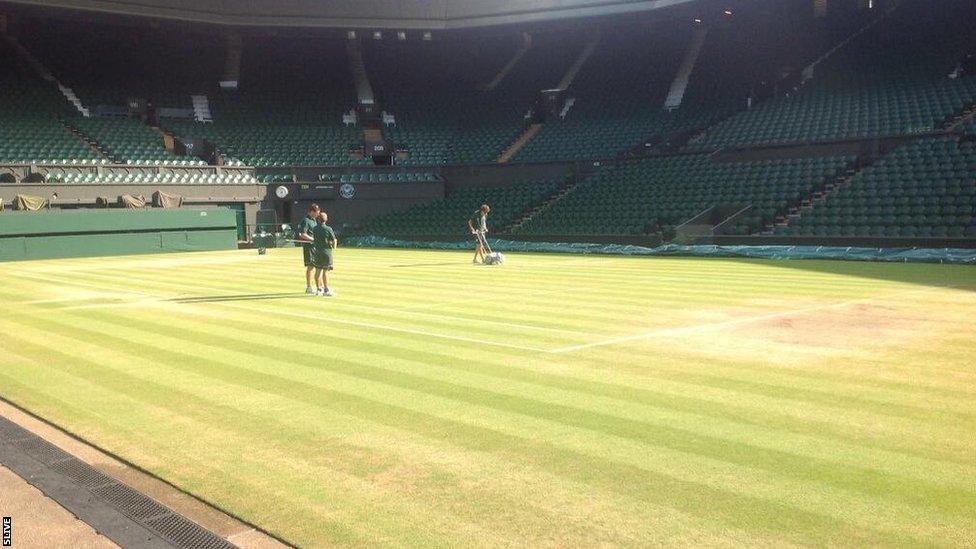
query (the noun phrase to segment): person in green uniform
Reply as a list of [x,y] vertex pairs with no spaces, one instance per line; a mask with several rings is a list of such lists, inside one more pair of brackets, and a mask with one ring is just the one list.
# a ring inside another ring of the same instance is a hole
[[299,222],[296,233],[298,239],[308,243],[301,244],[303,251],[303,260],[306,271],[306,294],[311,295],[316,295],[313,276],[315,268],[312,261],[312,231],[317,224],[316,220],[320,212],[320,207],[314,203],[309,206],[307,215]]
[[487,230],[487,217],[490,212],[490,208],[488,204],[483,204],[467,220],[468,227],[471,233],[475,237],[476,243],[476,247],[473,264],[483,263],[485,254],[484,241]]
[[325,212],[320,212],[317,217],[317,223],[311,234],[313,243],[312,262],[316,270],[315,277],[317,284],[317,295],[332,297],[338,295],[329,287],[328,272],[333,270],[333,253],[337,245],[337,238],[332,228],[327,225],[328,217]]

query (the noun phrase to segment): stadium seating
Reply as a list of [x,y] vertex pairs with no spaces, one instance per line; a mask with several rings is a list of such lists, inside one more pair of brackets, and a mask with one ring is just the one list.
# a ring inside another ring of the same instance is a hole
[[342,107],[354,105],[354,101],[339,102],[328,94],[271,92],[241,92],[212,98],[211,104],[215,119],[214,123],[201,123],[177,119],[163,119],[162,125],[177,135],[187,138],[206,138],[215,143],[219,151],[231,159],[255,166],[327,165],[363,163],[367,160],[353,160],[350,152],[362,143],[361,129],[341,125]]
[[396,116],[396,125],[384,127],[384,134],[397,148],[409,151],[409,159],[401,163],[409,165],[453,163],[492,162],[522,132],[524,114],[529,110],[535,92],[558,81],[560,67],[569,66],[573,49],[548,37],[537,39],[532,48],[496,90],[480,90],[513,55],[516,44],[514,35],[486,35],[466,40],[425,43],[364,43],[377,99],[383,110]]
[[135,118],[94,118],[73,117],[68,122],[71,126],[97,141],[102,148],[118,163],[139,164],[182,162],[200,165],[207,165],[201,160],[189,159],[185,157],[178,157],[165,150],[162,134]]
[[712,149],[723,146],[790,143],[911,134],[934,130],[954,114],[976,101],[976,75],[953,79],[947,78],[960,52],[957,39],[965,33],[959,10],[972,9],[970,4],[952,1],[935,10],[923,2],[906,2],[884,22],[862,35],[817,69],[813,80],[789,96],[781,95],[750,110],[741,112],[713,128],[693,144],[693,149]]
[[191,108],[191,94],[205,92],[215,87],[215,76],[221,72],[224,48],[223,41],[218,33],[182,32],[175,36],[172,29],[102,23],[95,26],[92,22],[52,18],[43,20],[23,19],[19,35],[21,42],[63,82],[74,90],[85,105],[90,108],[102,105],[124,106],[129,97],[143,98],[153,101],[158,107]]
[[403,235],[464,234],[466,220],[481,203],[488,203],[492,209],[489,220],[489,228],[494,231],[502,230],[513,223],[518,215],[554,192],[563,181],[558,178],[542,180],[520,181],[509,187],[461,187],[443,199],[412,208],[402,213],[386,215],[370,220],[361,229],[361,233],[392,236]]
[[826,200],[776,232],[782,235],[827,236],[927,237],[976,237],[976,222],[974,218],[976,203],[976,141],[954,137],[922,138],[897,149],[853,177],[849,184],[829,195]]
[[703,155],[653,157],[623,162],[602,168],[595,177],[584,180],[571,192],[524,224],[519,232],[529,234],[651,234],[669,230],[713,206],[728,205],[753,207],[731,231],[735,234],[750,234],[770,222],[802,197],[847,166],[853,159],[845,157],[810,158],[745,162],[716,162]]
[[27,163],[35,162],[46,163],[56,162],[95,163],[107,161],[80,139],[65,128],[58,118],[70,107],[53,85],[36,79],[27,68],[21,65],[16,54],[11,50],[5,41],[0,40],[0,162]]
[[47,174],[45,181],[50,182],[56,182],[71,185],[126,184],[137,185],[185,185],[254,184],[260,183],[253,175],[245,173],[162,173],[142,174],[144,173],[122,174],[104,173],[106,174],[61,172],[52,171]]
[[[681,117],[675,113],[665,113],[661,107],[671,78],[680,59],[680,52],[690,36],[690,26],[675,31],[657,34],[639,28],[601,36],[599,44],[564,96],[575,101],[565,118],[548,119],[540,133],[516,154],[515,161],[545,161],[587,158],[607,158],[643,142],[657,140],[671,127],[680,126]],[[561,75],[555,75],[545,87],[554,87]],[[569,59],[562,66],[564,70],[573,60]],[[633,43],[642,43],[643,47],[635,49]]]

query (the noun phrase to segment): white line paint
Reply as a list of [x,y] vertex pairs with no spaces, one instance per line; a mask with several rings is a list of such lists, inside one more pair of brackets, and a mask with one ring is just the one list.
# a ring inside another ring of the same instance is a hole
[[[208,305],[215,305],[249,311],[255,313],[260,313],[301,318],[326,322],[408,334],[469,343],[535,352],[547,352],[544,348],[519,345],[508,343],[420,330],[350,320],[298,312],[271,310],[255,308],[237,304],[224,302],[208,303]],[[67,280],[58,282],[78,286],[105,290],[114,288],[108,286]],[[123,291],[122,293],[141,296],[150,299],[146,301],[167,299],[166,297],[135,291]],[[46,277],[33,277],[45,280],[50,280]],[[192,307],[191,303],[181,305]]]
[[547,352],[547,349],[501,342],[413,329],[337,318],[313,314],[288,311],[261,309],[231,303],[221,302],[211,304],[215,305],[249,311],[253,313],[285,316],[353,326],[429,337],[440,339],[458,341],[488,346],[492,346],[534,352]]
[[936,289],[945,289],[945,287],[931,288],[912,290],[880,296],[849,300],[755,316],[731,319],[725,321],[673,328],[664,328],[638,334],[618,337],[594,342],[561,347],[547,350],[546,353],[564,353],[593,348],[662,337],[669,337],[686,335],[767,320],[804,314],[819,311],[845,307],[856,304],[872,302],[906,295],[932,291]]

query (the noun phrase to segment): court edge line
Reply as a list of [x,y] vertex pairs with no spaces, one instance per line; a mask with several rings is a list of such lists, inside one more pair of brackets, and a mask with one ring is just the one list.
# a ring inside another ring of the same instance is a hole
[[939,289],[953,288],[953,286],[939,286],[893,293],[889,294],[843,301],[743,318],[732,319],[724,321],[674,328],[665,328],[627,336],[623,336],[595,342],[567,346],[546,350],[545,353],[566,353],[586,349],[666,336],[677,336],[766,320],[803,314],[811,312],[836,308],[840,308],[859,303],[871,302],[894,297],[932,291]]

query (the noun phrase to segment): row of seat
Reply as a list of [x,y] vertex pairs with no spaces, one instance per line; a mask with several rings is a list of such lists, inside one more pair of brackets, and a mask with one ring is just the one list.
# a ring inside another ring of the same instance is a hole
[[108,173],[104,174],[90,173],[67,173],[49,172],[45,177],[45,182],[84,185],[113,184],[131,184],[135,185],[150,184],[186,184],[190,185],[229,184],[259,184],[258,180],[254,176],[245,173],[199,174],[154,173],[150,174],[135,173],[131,174],[120,174]]
[[828,195],[827,199],[786,226],[777,228],[777,233],[784,235],[831,235],[848,233],[865,236],[967,236],[974,224],[976,205],[976,141],[952,136],[917,139],[888,154],[854,176],[846,186]]
[[521,227],[520,232],[535,234],[644,234],[665,233],[711,207],[723,206],[735,209],[751,207],[743,218],[745,234],[755,232],[787,211],[789,207],[844,170],[853,159],[845,156],[744,162],[720,162],[711,160],[706,154],[656,157],[627,161],[604,167],[593,177],[582,182],[570,193]]
[[506,187],[462,187],[440,200],[414,207],[404,212],[381,216],[366,222],[360,231],[368,234],[381,235],[464,234],[467,220],[480,205],[486,203],[490,205],[489,228],[493,231],[503,230],[515,222],[517,217],[531,206],[538,203],[554,192],[564,181],[560,178],[539,180],[523,180]]

